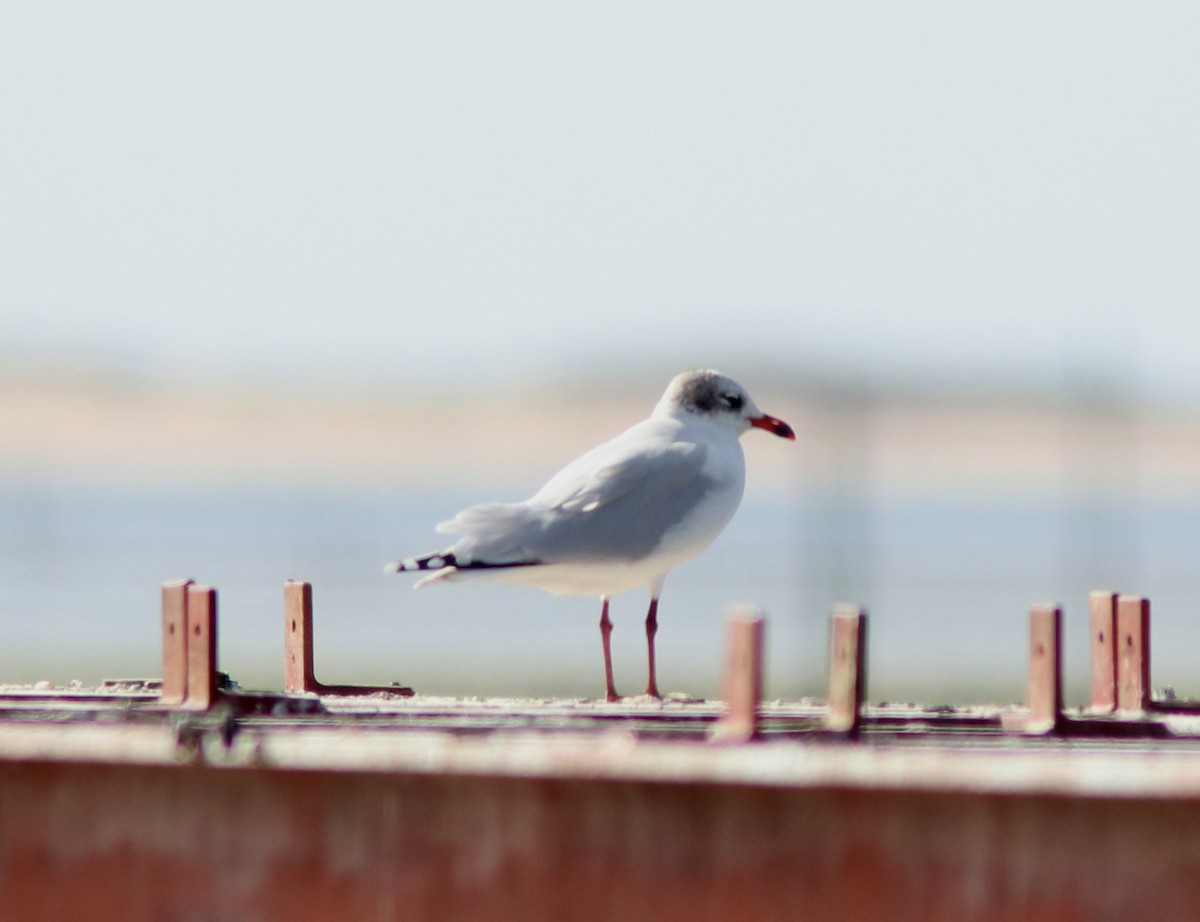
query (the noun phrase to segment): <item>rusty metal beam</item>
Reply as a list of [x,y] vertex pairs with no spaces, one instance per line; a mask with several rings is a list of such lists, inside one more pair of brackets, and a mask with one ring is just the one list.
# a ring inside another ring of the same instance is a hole
[[751,609],[736,610],[728,621],[726,655],[723,688],[725,711],[714,728],[712,736],[714,741],[725,743],[747,742],[757,736],[763,680],[763,641],[765,620],[761,613]]
[[866,688],[866,643],[867,617],[865,612],[857,606],[844,605],[835,609],[831,616],[830,628],[829,681],[825,728],[833,732],[853,734],[859,731]]
[[1111,713],[1117,706],[1117,593],[1097,590],[1089,594],[1089,610],[1091,634],[1091,698],[1090,709],[1097,713]]
[[1200,799],[1091,797],[837,784],[784,786],[689,782],[481,776],[477,774],[307,771],[0,761],[0,901],[7,919],[142,922],[173,918],[262,919],[337,918],[363,920],[650,918],[666,922],[740,918],[885,919],[895,922],[1087,919],[1200,919],[1200,851],[1180,846],[1200,823]]

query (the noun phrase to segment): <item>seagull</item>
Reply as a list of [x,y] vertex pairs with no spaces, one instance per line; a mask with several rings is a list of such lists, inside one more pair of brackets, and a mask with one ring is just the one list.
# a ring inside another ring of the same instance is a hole
[[707,548],[729,522],[744,495],[745,463],[739,437],[754,427],[793,441],[796,434],[788,424],[761,411],[742,385],[714,370],[692,370],[675,376],[648,418],[581,456],[558,472],[532,497],[519,503],[494,503],[472,506],[436,527],[439,532],[462,536],[443,551],[387,564],[387,572],[428,571],[415,587],[467,578],[490,578],[536,587],[557,595],[599,595],[607,701],[620,701],[614,685],[610,640],[609,600],[612,595],[640,587],[648,588],[650,601],[645,623],[648,653],[648,696],[661,699],[656,680],[655,649],[658,604],[667,572]]

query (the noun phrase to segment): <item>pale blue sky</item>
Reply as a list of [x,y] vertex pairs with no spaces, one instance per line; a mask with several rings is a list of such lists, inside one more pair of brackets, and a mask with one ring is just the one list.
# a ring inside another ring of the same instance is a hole
[[24,351],[113,354],[164,371],[188,357],[229,372],[415,375],[429,382],[562,371],[583,360],[603,364],[661,356],[665,369],[757,354],[782,362],[968,369],[1053,376],[1064,361],[1130,359],[1148,391],[1200,393],[1200,7],[1182,3],[348,3],[7,3],[0,10],[0,354]]

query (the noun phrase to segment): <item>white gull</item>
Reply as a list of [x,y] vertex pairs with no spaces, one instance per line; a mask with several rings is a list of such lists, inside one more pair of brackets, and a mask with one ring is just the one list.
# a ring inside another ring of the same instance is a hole
[[521,503],[498,503],[473,506],[438,526],[438,531],[462,536],[444,551],[388,564],[389,572],[430,571],[416,586],[468,577],[490,577],[537,587],[555,594],[600,595],[607,700],[620,699],[614,687],[610,643],[609,597],[645,585],[651,601],[645,622],[650,670],[646,694],[659,698],[655,664],[658,601],[667,572],[707,547],[728,523],[742,500],[746,467],[739,437],[753,426],[794,441],[794,432],[786,423],[762,412],[740,384],[713,370],[680,373],[670,384],[650,417],[567,465],[531,498]]

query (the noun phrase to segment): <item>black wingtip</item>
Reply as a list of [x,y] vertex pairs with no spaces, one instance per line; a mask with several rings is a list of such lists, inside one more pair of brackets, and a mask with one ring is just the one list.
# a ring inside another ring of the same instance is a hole
[[390,573],[413,572],[417,571],[438,570],[448,567],[458,567],[454,553],[444,552],[416,558],[408,558],[385,564],[384,571]]

